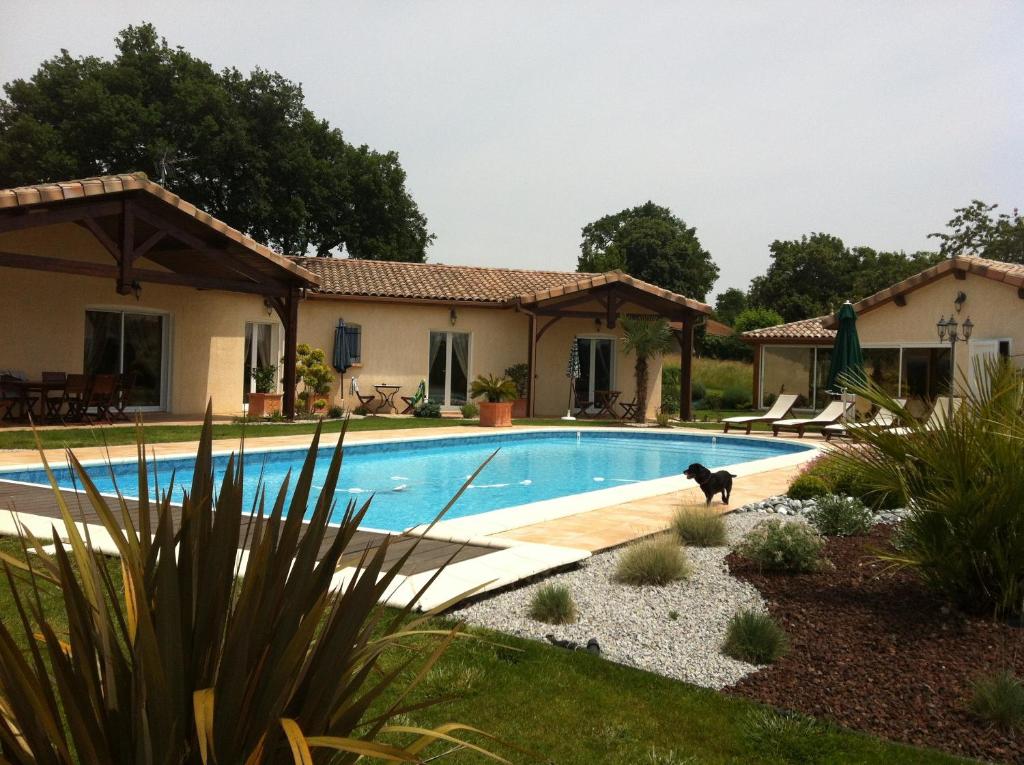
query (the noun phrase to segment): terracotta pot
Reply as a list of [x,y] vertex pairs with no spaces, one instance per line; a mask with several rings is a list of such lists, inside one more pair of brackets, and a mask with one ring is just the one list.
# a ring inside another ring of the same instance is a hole
[[511,416],[514,418],[524,418],[528,416],[527,406],[529,401],[523,397],[512,402],[512,409]]
[[253,417],[264,417],[273,415],[281,412],[283,396],[281,393],[254,393],[249,394],[248,416]]
[[512,412],[513,402],[484,402],[479,405],[479,425],[487,427],[506,427],[511,426]]

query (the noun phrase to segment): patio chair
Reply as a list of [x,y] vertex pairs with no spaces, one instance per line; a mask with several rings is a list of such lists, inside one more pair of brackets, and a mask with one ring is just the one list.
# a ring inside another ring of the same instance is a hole
[[377,396],[373,394],[369,395],[362,395],[359,389],[358,379],[355,377],[350,378],[350,392],[357,397],[360,403],[359,406],[364,409],[370,414],[375,414],[370,409],[371,404],[376,400]]
[[400,414],[413,414],[415,410],[422,402],[426,400],[426,386],[425,381],[421,380],[413,396],[401,396],[402,400],[406,405]]
[[92,377],[82,374],[70,374],[66,377],[63,397],[60,408],[64,413],[61,417],[62,423],[83,421],[85,414],[85,410],[91,394]]
[[582,418],[586,415],[587,411],[595,402],[589,398],[589,396],[585,394],[576,393],[574,397],[574,406],[576,410],[573,415],[578,418]]
[[[924,423],[923,427],[927,430],[938,429],[943,427],[948,419],[950,400],[948,396],[938,396],[935,401],[928,418]],[[889,432],[898,435],[906,435],[915,431],[918,428],[910,427],[900,427],[889,430]],[[954,415],[958,410],[961,404],[962,399],[954,397],[952,402]]]
[[0,412],[2,412],[0,419],[11,420],[18,418],[18,410],[22,405],[23,393],[21,389],[10,384],[18,379],[8,373],[4,373],[0,375]]
[[639,407],[639,403],[636,397],[631,401],[617,404],[622,408],[623,412],[622,417],[623,420],[632,420],[636,415]]
[[[830,441],[832,437],[850,436],[857,431],[870,430],[883,430],[893,428],[899,421],[900,416],[881,406],[871,419],[864,422],[840,422],[825,426],[822,431],[826,441]],[[906,399],[894,399],[901,409],[906,405]]]
[[724,433],[728,433],[731,426],[745,426],[745,433],[750,435],[752,424],[760,422],[767,422],[772,423],[783,419],[790,413],[798,398],[798,394],[781,394],[775,401],[772,406],[767,412],[758,415],[729,417],[722,420],[724,427]]
[[40,377],[43,383],[59,384],[61,388],[49,389],[44,388],[41,394],[42,398],[42,414],[51,421],[59,420],[64,397],[64,385],[66,385],[67,374],[63,372],[43,371]]
[[114,410],[113,414],[116,419],[124,421],[130,420],[126,412],[126,407],[130,404],[137,378],[136,372],[129,372],[119,376],[118,384],[114,399]]
[[821,427],[838,422],[853,406],[854,402],[833,401],[818,414],[810,418],[797,418],[778,420],[772,423],[773,436],[777,437],[780,431],[795,431],[801,439],[809,427],[813,428]]

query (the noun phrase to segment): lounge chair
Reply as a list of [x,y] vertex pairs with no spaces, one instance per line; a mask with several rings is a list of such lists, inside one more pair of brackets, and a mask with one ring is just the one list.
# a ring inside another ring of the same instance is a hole
[[425,381],[421,380],[413,396],[401,396],[402,400],[406,405],[400,414],[413,414],[418,406],[426,399],[426,386]]
[[[929,430],[943,427],[948,419],[950,401],[948,396],[938,396],[928,417],[924,424],[924,428]],[[898,435],[906,435],[915,431],[918,428],[910,427],[892,428],[889,432]],[[956,413],[962,401],[960,398],[953,398],[953,412]]]
[[[882,430],[894,427],[899,422],[899,416],[881,406],[872,418],[864,422],[841,422],[825,426],[822,430],[825,440],[829,441],[832,437],[849,436],[856,431],[865,430]],[[904,407],[907,399],[895,399],[900,408]]]
[[794,431],[802,438],[807,428],[812,427],[821,427],[838,422],[853,406],[854,402],[834,401],[812,418],[798,418],[778,420],[772,423],[773,436],[777,436],[781,430]]
[[758,422],[775,422],[784,418],[794,406],[798,398],[797,394],[784,394],[779,396],[768,411],[760,415],[728,417],[722,420],[725,434],[729,432],[730,426],[745,426],[747,435],[751,433],[751,425]]

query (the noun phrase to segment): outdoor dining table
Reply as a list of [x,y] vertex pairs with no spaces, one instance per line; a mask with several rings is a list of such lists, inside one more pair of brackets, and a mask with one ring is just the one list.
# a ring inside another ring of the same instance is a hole
[[[51,391],[63,391],[67,383],[59,381],[23,380],[8,379],[3,382],[4,387],[18,391],[24,414],[43,416],[49,414],[46,410],[48,395]],[[38,411],[33,410],[32,393],[38,393]]]
[[380,397],[381,401],[380,405],[377,407],[376,412],[380,412],[381,410],[386,408],[396,412],[397,410],[393,400],[401,386],[397,385],[383,384],[377,384],[374,387]]
[[612,419],[619,419],[614,411],[614,406],[621,395],[621,391],[615,390],[595,390],[595,398],[599,409],[597,417],[602,417],[606,415]]

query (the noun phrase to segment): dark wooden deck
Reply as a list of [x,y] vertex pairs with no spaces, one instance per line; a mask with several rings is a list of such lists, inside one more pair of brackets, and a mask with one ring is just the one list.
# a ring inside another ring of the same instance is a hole
[[[454,556],[454,562],[475,558],[493,552],[493,548],[476,545],[466,545],[436,540],[422,539],[400,573],[411,575],[438,568]],[[60,513],[50,488],[23,485],[7,481],[0,481],[0,511],[14,510],[19,513],[60,519]],[[349,555],[360,555],[363,551],[379,547],[385,538],[391,537],[385,560],[387,565],[401,557],[414,542],[416,538],[403,534],[387,534],[365,531],[357,531],[344,554]],[[63,490],[62,495],[77,520],[87,523],[103,525],[85,496],[73,491]],[[328,546],[333,538],[332,532],[328,531],[322,547]],[[254,521],[245,516],[242,534],[245,538],[245,525]],[[130,501],[128,506],[137,510],[137,504]]]

